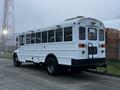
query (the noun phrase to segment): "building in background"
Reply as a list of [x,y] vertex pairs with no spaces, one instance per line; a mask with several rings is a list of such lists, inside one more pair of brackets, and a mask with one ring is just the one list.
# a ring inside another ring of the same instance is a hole
[[120,60],[120,31],[116,29],[108,28],[106,28],[106,45],[107,49],[106,54],[107,52],[106,56],[107,54],[107,59],[110,60]]
[[107,59],[112,60],[119,60],[120,62],[120,19],[114,19],[116,20],[112,20],[104,22],[106,29],[106,42],[107,52],[106,50],[107,55]]

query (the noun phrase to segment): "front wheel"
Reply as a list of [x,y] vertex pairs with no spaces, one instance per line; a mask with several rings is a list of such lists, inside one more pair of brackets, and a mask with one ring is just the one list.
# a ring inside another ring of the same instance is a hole
[[18,66],[17,67],[21,66],[21,62],[19,62],[18,57],[17,55],[14,55],[13,60],[14,66]]
[[48,58],[46,62],[46,69],[48,73],[48,74],[53,75],[57,75],[58,73],[58,65],[59,67],[57,60],[56,59],[51,57],[52,58]]

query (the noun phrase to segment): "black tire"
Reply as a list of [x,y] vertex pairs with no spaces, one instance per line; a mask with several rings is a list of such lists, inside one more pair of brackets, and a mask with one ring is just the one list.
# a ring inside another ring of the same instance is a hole
[[55,58],[51,57],[47,59],[46,62],[46,70],[48,74],[53,75],[57,75],[59,70],[58,71],[59,66],[57,60]]
[[21,66],[21,62],[19,62],[18,58],[19,57],[15,54],[13,58],[13,60],[14,66],[18,67]]

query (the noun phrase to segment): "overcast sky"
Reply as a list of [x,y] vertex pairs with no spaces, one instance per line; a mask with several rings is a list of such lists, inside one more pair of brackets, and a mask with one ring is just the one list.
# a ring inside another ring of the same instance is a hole
[[[105,21],[113,19],[118,18],[120,17],[120,0],[15,0],[15,18],[16,32],[20,32],[27,31],[31,29],[36,29],[42,27],[43,27],[57,23],[61,22],[65,19],[77,16],[86,16],[96,18],[100,20]],[[2,17],[3,9],[3,1],[5,0],[0,0],[0,28],[1,26]]]

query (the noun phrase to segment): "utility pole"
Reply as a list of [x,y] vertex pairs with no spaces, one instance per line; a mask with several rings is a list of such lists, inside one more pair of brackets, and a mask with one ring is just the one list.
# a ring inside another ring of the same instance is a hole
[[3,12],[4,10],[3,14],[3,18],[2,31],[2,37],[3,43],[2,41],[3,45],[3,49],[5,50],[9,49],[6,47],[11,46],[15,46],[15,31],[14,16],[14,0],[4,0],[4,8]]

